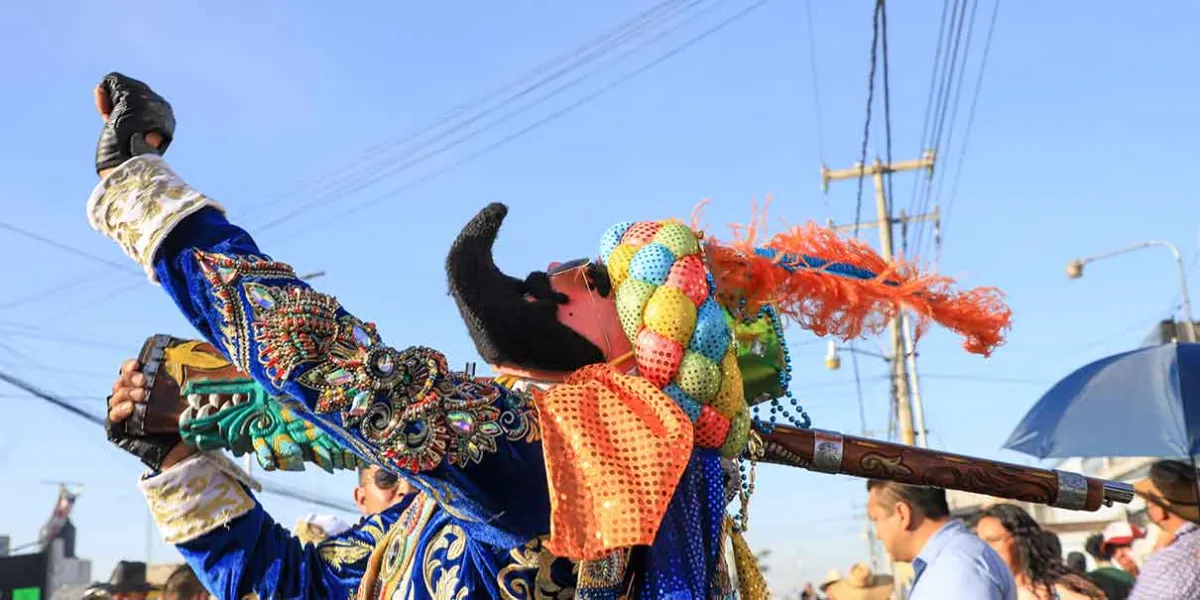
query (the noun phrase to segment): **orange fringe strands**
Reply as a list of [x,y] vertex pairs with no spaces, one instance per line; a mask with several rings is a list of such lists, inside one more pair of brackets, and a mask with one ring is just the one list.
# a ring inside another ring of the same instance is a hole
[[[989,356],[1011,327],[1011,310],[1003,301],[1003,292],[991,286],[956,292],[952,278],[926,273],[902,260],[887,261],[865,243],[840,237],[836,232],[813,223],[789,229],[758,245],[757,240],[765,226],[765,209],[746,226],[732,225],[735,240],[725,244],[709,238],[704,241],[705,254],[716,283],[718,300],[734,313],[752,317],[765,305],[774,305],[777,311],[820,336],[833,335],[847,340],[867,333],[878,334],[899,311],[907,309],[918,317],[917,338],[924,332],[931,320],[962,335],[967,352]],[[697,230],[697,212],[693,213],[692,228]]]

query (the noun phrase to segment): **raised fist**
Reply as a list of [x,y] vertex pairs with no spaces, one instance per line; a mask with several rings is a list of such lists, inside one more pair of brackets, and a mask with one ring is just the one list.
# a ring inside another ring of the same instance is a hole
[[173,138],[175,119],[170,104],[141,81],[114,72],[107,75],[94,91],[97,110],[106,121],[98,142],[95,160],[97,173],[112,169],[133,157],[145,154],[164,154]]

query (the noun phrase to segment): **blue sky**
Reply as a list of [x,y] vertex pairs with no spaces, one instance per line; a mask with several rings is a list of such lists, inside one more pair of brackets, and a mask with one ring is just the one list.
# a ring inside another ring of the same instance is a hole
[[[0,221],[55,239],[96,257],[85,259],[0,229],[0,251],[7,257],[0,297],[0,365],[97,412],[118,364],[154,332],[191,333],[162,293],[139,279],[117,248],[88,228],[82,207],[95,180],[91,158],[99,125],[89,91],[104,73],[116,69],[149,82],[174,103],[180,125],[168,158],[190,182],[222,202],[251,231],[302,205],[304,212],[258,235],[267,251],[303,270],[326,270],[320,285],[363,318],[375,320],[391,344],[426,344],[442,349],[457,363],[476,358],[442,281],[442,257],[459,226],[485,202],[506,201],[512,210],[497,250],[499,262],[518,274],[553,260],[595,254],[599,233],[615,220],[684,217],[705,197],[708,229],[749,219],[751,202],[773,193],[772,223],[854,219],[855,184],[841,183],[821,195],[818,166],[846,167],[858,159],[864,114],[872,2],[812,2],[823,144],[818,143],[804,3],[776,0],[651,70],[523,136],[454,167],[457,162],[652,60],[749,4],[707,1],[691,24],[512,120],[359,191],[327,194],[328,176],[406,163],[381,142],[401,138],[467,100],[496,89],[649,7],[650,3],[621,0],[602,3],[522,2],[336,7],[327,3],[74,2],[10,3],[0,11],[0,59],[7,93],[0,95],[6,130],[0,146]],[[989,360],[964,354],[953,336],[936,330],[920,341],[920,368],[931,441],[939,448],[1021,462],[998,448],[1022,414],[1055,379],[1093,357],[1132,347],[1175,301],[1178,287],[1168,254],[1153,249],[1096,265],[1078,282],[1063,277],[1068,259],[1149,239],[1173,240],[1190,256],[1196,251],[1195,141],[1199,7],[1187,2],[1099,2],[1002,5],[961,183],[944,230],[941,270],[969,284],[1004,288],[1015,312],[1011,341]],[[33,540],[53,504],[55,479],[86,484],[76,511],[80,553],[95,560],[95,578],[104,578],[118,558],[176,560],[173,550],[146,533],[147,511],[134,486],[139,464],[106,443],[99,429],[39,400],[0,387],[0,481],[0,530],[18,544]],[[866,556],[859,513],[865,494],[859,480],[763,468],[752,508],[752,544],[772,551],[772,580],[780,590]],[[917,154],[941,6],[928,2],[897,4],[888,16],[894,158]],[[822,369],[823,346],[793,327],[794,389],[819,427],[857,432],[860,420],[848,355],[837,373]],[[888,407],[883,362],[862,358],[867,428],[884,435]],[[982,2],[953,147],[943,150],[943,168],[953,175],[991,2]],[[272,479],[331,497],[349,498],[352,477],[309,473]],[[311,507],[268,495],[263,504],[288,527]],[[896,175],[895,206],[909,210],[912,178]]]

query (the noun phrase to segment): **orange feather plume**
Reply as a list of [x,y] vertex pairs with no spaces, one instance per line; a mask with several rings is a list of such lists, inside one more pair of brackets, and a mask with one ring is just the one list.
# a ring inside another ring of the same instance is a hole
[[[741,308],[751,317],[764,305],[773,305],[778,312],[819,336],[833,335],[847,340],[868,333],[879,333],[900,310],[907,310],[918,316],[917,336],[926,331],[931,320],[962,335],[966,351],[987,356],[1002,342],[1011,324],[1011,313],[1000,290],[986,286],[963,291],[954,290],[952,278],[924,272],[902,260],[887,261],[863,242],[843,238],[833,231],[810,222],[775,235],[762,244],[757,243],[765,222],[765,210],[744,226],[733,224],[734,240],[726,244],[707,237],[704,242],[706,258],[715,280],[718,300],[734,313]],[[849,267],[870,272],[863,278],[835,272]],[[697,229],[697,212],[693,212],[693,229]]]

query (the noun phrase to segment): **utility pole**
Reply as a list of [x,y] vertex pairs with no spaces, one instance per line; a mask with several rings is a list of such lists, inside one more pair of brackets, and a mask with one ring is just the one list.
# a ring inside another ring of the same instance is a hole
[[[822,189],[827,192],[831,181],[851,180],[870,175],[873,181],[877,208],[877,219],[875,223],[859,223],[834,228],[839,231],[875,227],[879,229],[881,255],[888,260],[893,260],[895,251],[893,228],[898,224],[903,227],[912,222],[927,221],[940,222],[937,208],[931,214],[909,216],[902,212],[899,218],[893,218],[886,192],[884,176],[889,173],[919,170],[927,170],[927,176],[932,177],[936,156],[934,151],[928,150],[918,159],[884,164],[877,158],[868,168],[859,162],[849,169],[831,170],[822,165]],[[918,438],[914,432],[914,407],[917,411],[916,424],[921,433],[921,446],[927,447],[923,411],[920,403],[919,388],[916,383],[915,358],[912,352],[911,334],[904,313],[898,313],[891,323],[892,385],[896,400],[896,416],[902,443],[915,446]]]

